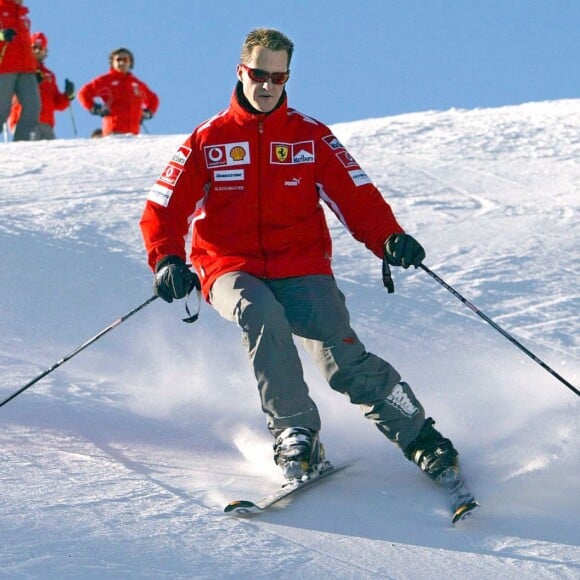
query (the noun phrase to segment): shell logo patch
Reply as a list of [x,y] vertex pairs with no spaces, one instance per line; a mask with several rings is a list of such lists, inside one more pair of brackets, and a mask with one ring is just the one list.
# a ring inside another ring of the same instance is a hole
[[239,146],[234,146],[230,151],[230,155],[231,159],[235,162],[239,162],[243,161],[246,155],[246,151],[243,147]]

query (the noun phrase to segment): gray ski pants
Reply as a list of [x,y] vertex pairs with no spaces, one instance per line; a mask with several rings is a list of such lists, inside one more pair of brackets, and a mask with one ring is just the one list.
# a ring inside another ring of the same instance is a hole
[[344,296],[338,288],[333,277],[322,275],[305,276],[281,279],[260,279],[243,272],[230,272],[217,279],[210,292],[211,304],[223,318],[237,323],[242,330],[242,341],[247,350],[256,377],[263,410],[267,416],[268,427],[275,436],[287,427],[301,426],[319,430],[321,426],[319,413],[316,405],[310,397],[298,352],[293,339],[293,335],[299,338],[305,350],[309,353],[332,388],[350,398],[351,403],[359,405],[367,418],[373,421],[382,433],[403,449],[415,439],[425,420],[424,410],[407,383],[400,381],[400,375],[389,363],[367,351],[351,327]]
[[36,137],[36,131],[39,120],[41,105],[38,83],[35,73],[4,73],[0,75],[0,129],[7,119],[10,113],[13,95],[17,96],[22,108],[20,119],[15,129],[13,141],[22,141],[34,140]]

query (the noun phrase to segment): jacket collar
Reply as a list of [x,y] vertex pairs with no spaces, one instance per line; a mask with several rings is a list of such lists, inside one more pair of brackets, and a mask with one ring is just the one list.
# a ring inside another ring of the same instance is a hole
[[248,102],[243,93],[241,82],[238,82],[233,92],[230,102],[230,110],[237,119],[242,123],[261,121],[276,121],[285,118],[288,110],[287,95],[286,91],[284,90],[276,107],[270,113],[263,113],[258,111]]
[[124,72],[115,70],[111,67],[109,71],[109,75],[120,78],[129,78],[133,77],[131,71]]

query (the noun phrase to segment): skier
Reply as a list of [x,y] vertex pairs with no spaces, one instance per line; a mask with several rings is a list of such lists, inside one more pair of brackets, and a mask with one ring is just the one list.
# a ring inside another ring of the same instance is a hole
[[20,120],[15,129],[13,140],[18,141],[35,139],[41,105],[37,80],[35,75],[36,63],[31,50],[30,23],[28,16],[29,9],[23,5],[23,0],[0,0],[0,130],[7,120],[11,109],[13,96],[16,95],[22,105],[22,111]]
[[[41,111],[35,137],[36,140],[55,139],[55,111],[62,111],[68,108],[75,97],[74,84],[69,79],[65,79],[63,93],[58,88],[55,74],[44,65],[48,52],[48,41],[46,35],[40,31],[31,35],[32,50],[37,63],[36,73],[41,100]],[[15,96],[8,121],[8,125],[11,130],[17,125],[22,111],[22,107]]]
[[[367,351],[350,324],[344,296],[337,287],[331,268],[331,239],[320,201],[324,201],[356,238],[390,266],[417,267],[426,255],[420,243],[399,225],[390,207],[358,163],[325,125],[288,107],[286,89],[294,45],[283,33],[270,29],[255,29],[246,37],[236,71],[237,81],[228,109],[198,126],[170,160],[149,193],[140,224],[154,278],[154,292],[167,302],[185,297],[196,285],[221,316],[239,325],[257,382],[262,407],[274,440],[274,458],[287,480],[305,478],[325,459],[319,436],[321,422],[317,406],[309,395],[293,336],[298,336],[333,389],[348,396],[376,426],[433,480],[453,490],[452,511],[475,501],[463,485],[454,445],[437,431],[410,387],[388,362]],[[191,257],[197,275],[186,266],[184,240],[193,222]]]
[[85,84],[78,92],[79,103],[92,114],[102,117],[102,136],[113,134],[139,134],[142,121],[151,119],[157,111],[159,106],[158,96],[149,87],[130,72],[134,66],[134,57],[131,51],[125,48],[118,48],[109,54],[110,71]]

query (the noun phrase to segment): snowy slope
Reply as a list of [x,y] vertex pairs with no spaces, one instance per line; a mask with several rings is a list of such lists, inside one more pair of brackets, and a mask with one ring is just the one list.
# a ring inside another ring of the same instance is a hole
[[[413,387],[437,425],[458,447],[468,482],[483,506],[475,517],[452,529],[445,497],[363,418],[360,411],[327,387],[307,359],[304,368],[324,420],[322,436],[331,460],[358,462],[281,510],[250,521],[231,519],[220,513],[225,501],[259,497],[280,482],[256,391],[236,329],[204,304],[197,324],[183,325],[184,304],[156,301],[1,409],[0,577],[12,578],[399,578],[576,578],[580,577],[579,398],[475,315],[425,273],[394,271],[397,294],[389,296],[380,284],[380,263],[330,218],[335,242],[335,272],[350,305],[353,323],[369,349],[391,360]],[[580,99],[483,110],[429,112],[337,125],[333,129],[387,196],[402,224],[427,248],[426,264],[577,388],[580,384],[579,292]],[[0,308],[0,398],[6,397],[151,295],[151,274],[145,263],[138,223],[147,190],[184,135],[0,144]]]

